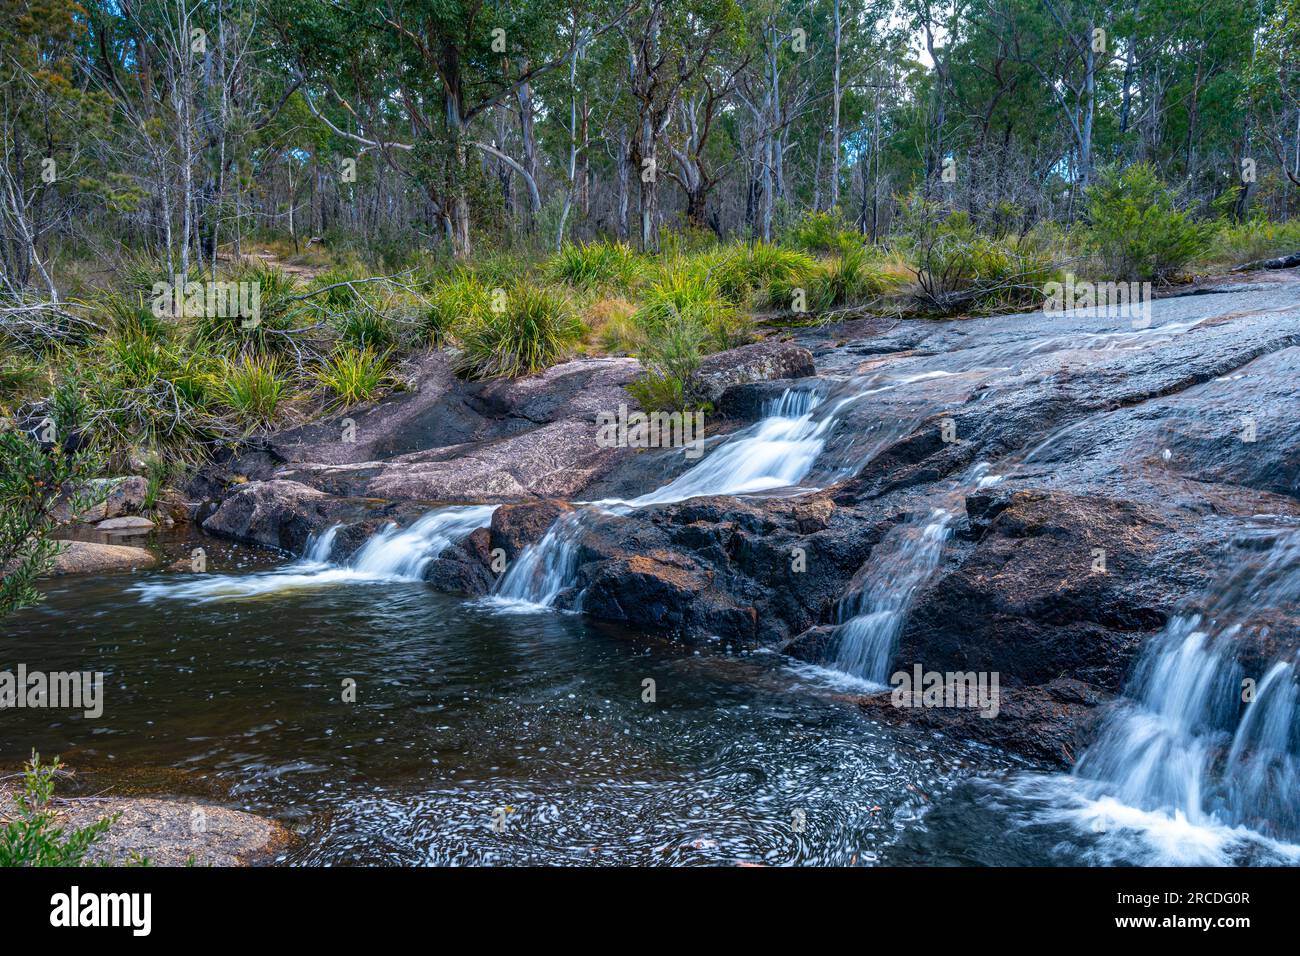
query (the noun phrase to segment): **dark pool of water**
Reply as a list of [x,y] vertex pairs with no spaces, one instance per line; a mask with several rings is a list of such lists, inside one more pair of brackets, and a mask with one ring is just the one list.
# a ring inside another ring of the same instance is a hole
[[[564,614],[503,614],[412,584],[358,584],[281,592],[254,600],[215,602],[141,601],[139,583],[184,580],[185,574],[154,574],[54,581],[44,604],[5,620],[0,667],[105,672],[105,713],[95,720],[65,711],[15,709],[0,712],[0,764],[14,767],[34,748],[78,770],[81,788],[191,795],[275,816],[296,826],[304,840],[290,861],[313,864],[438,863],[888,863],[905,834],[925,828],[928,814],[973,775],[1001,772],[1010,763],[992,751],[871,723],[834,687],[772,655],[693,650]],[[356,681],[356,703],[343,702],[344,681]],[[655,681],[655,703],[643,701],[646,679]]]

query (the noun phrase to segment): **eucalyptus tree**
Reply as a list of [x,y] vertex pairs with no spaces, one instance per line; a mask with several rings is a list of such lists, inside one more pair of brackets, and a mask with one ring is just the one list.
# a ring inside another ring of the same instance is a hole
[[[386,0],[378,4],[364,0],[342,0],[327,7],[290,0],[278,6],[277,17],[297,75],[303,78],[306,99],[314,114],[337,135],[395,163],[394,153],[410,153],[406,169],[423,188],[443,221],[455,255],[463,258],[471,253],[471,149],[484,153],[508,165],[523,180],[536,209],[540,197],[534,169],[475,134],[476,121],[484,121],[493,110],[512,100],[523,103],[521,114],[531,121],[528,105],[532,83],[571,62],[576,50],[625,20],[634,7],[597,1],[584,5],[553,0],[524,4],[488,4],[478,0]],[[358,61],[358,51],[364,51],[363,68],[340,83],[339,68]],[[324,108],[314,100],[317,89],[325,94]]]

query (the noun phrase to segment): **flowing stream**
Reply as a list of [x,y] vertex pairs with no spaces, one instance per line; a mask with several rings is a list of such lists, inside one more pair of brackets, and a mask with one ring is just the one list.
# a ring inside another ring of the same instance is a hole
[[[1194,320],[1137,330],[1115,328],[1012,340],[899,360],[893,368],[789,390],[766,406],[762,420],[724,439],[697,465],[640,497],[587,502],[560,518],[513,562],[486,603],[434,593],[422,584],[427,567],[446,548],[492,520],[493,506],[442,506],[406,528],[389,525],[340,562],[335,528],[312,540],[302,558],[281,566],[54,583],[45,604],[5,621],[9,659],[106,673],[106,715],[97,721],[32,709],[8,713],[0,760],[15,765],[34,747],[76,766],[88,785],[196,795],[274,815],[301,826],[305,840],[287,859],[299,863],[1004,863],[1298,862],[1300,769],[1295,659],[1282,657],[1247,675],[1233,650],[1244,634],[1258,636],[1270,609],[1300,601],[1300,534],[1284,532],[1149,644],[1129,688],[1072,774],[1037,774],[997,751],[863,719],[832,679],[771,653],[704,653],[576,615],[547,613],[576,582],[577,544],[589,522],[703,495],[801,494],[864,470],[881,449],[942,407],[942,379],[1004,371],[1050,351],[1143,349],[1196,327]],[[964,493],[1002,481],[1016,463],[977,464],[946,492],[917,507],[878,545],[841,604],[836,673],[882,685],[913,598],[940,566]],[[356,681],[357,703],[342,702],[343,682]]]

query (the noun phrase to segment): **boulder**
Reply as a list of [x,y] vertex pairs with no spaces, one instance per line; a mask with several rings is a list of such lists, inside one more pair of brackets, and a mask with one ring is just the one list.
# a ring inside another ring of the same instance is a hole
[[562,501],[550,500],[539,502],[501,505],[493,514],[490,530],[489,549],[502,549],[508,561],[513,562],[525,547],[541,539],[560,515],[572,511],[574,506]]
[[130,571],[152,568],[158,563],[155,555],[143,548],[78,541],[62,541],[60,552],[55,556],[53,566],[49,573],[56,576],[67,575]]
[[494,503],[555,497],[572,498],[624,458],[634,453],[630,449],[605,447],[598,443],[596,423],[575,418],[537,427],[510,438],[415,453],[381,461],[339,466],[302,465],[281,469],[279,477],[341,495],[369,496],[395,500],[415,499],[483,503]]
[[82,493],[86,497],[104,499],[79,513],[73,513],[73,494],[63,494],[56,506],[54,514],[58,522],[81,521],[92,522],[138,514],[144,509],[149,487],[149,481],[143,476],[124,476],[116,478],[90,480]]
[[795,379],[815,375],[813,356],[809,350],[792,342],[770,339],[707,356],[693,374],[689,383],[691,391],[703,401],[718,403],[728,388],[778,379]]
[[214,513],[203,522],[202,528],[212,535],[295,554],[303,553],[309,538],[337,525],[341,527],[335,539],[332,557],[338,560],[350,554],[378,529],[391,522],[403,525],[413,523],[433,506],[425,502],[394,502],[378,499],[332,495],[287,479],[245,483],[224,499]]
[[[65,829],[84,828],[104,818],[116,818],[107,831],[91,848],[85,860],[92,865],[122,866],[144,858],[152,866],[180,867],[185,866],[222,867],[268,864],[292,847],[295,838],[282,824],[246,812],[185,801],[132,797],[72,797],[57,801],[55,824]],[[0,822],[13,818],[12,788],[7,792],[0,791]]]
[[105,532],[126,532],[143,533],[153,529],[156,525],[151,519],[140,516],[124,516],[113,518],[109,518],[99,522],[95,526],[98,531]]
[[1086,747],[1102,718],[1101,706],[1112,698],[1085,683],[1067,678],[1059,678],[1045,684],[1026,687],[999,687],[998,711],[995,717],[984,717],[978,709],[907,707],[896,707],[889,692],[864,695],[858,701],[864,713],[883,722],[910,725],[1015,751],[1040,763],[1065,769],[1071,767]]

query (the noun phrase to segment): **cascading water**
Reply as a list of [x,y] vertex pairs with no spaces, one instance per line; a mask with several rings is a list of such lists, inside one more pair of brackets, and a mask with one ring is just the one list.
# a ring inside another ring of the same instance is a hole
[[950,534],[951,512],[937,507],[924,520],[907,522],[894,530],[872,554],[866,573],[866,584],[853,598],[841,605],[841,618],[848,617],[838,630],[839,646],[833,666],[840,671],[878,685],[885,684],[896,641],[915,593],[937,567]]
[[1096,783],[1104,794],[1124,805],[1199,827],[1248,828],[1273,839],[1300,842],[1300,712],[1297,708],[1297,669],[1293,649],[1256,680],[1237,661],[1244,641],[1268,635],[1263,619],[1275,611],[1293,611],[1300,599],[1300,531],[1276,541],[1260,561],[1238,566],[1199,613],[1179,614],[1150,646],[1130,682],[1129,699],[1117,707],[1074,771],[1078,778]]
[[478,528],[488,526],[496,506],[457,506],[438,509],[424,516],[404,530],[393,524],[373,536],[353,555],[347,564],[357,573],[386,579],[422,580],[427,565],[451,544],[462,539]]
[[576,542],[582,530],[583,512],[574,511],[562,516],[553,523],[546,533],[536,544],[527,546],[499,581],[489,601],[498,608],[510,610],[530,610],[552,606],[562,591],[568,587],[576,571]]
[[146,602],[168,597],[201,602],[248,598],[295,589],[364,582],[405,582],[422,580],[427,566],[446,548],[478,528],[487,526],[497,506],[450,506],[431,511],[404,530],[392,524],[371,537],[347,562],[338,565],[330,560],[338,531],[338,525],[309,540],[301,559],[270,572],[240,575],[204,573],[178,584],[166,582],[140,584],[135,589]]
[[532,610],[551,607],[562,592],[571,586],[576,572],[576,544],[586,521],[597,519],[603,513],[624,514],[645,506],[675,502],[702,495],[751,493],[794,485],[808,474],[822,449],[834,419],[813,420],[822,399],[814,392],[789,389],[765,407],[763,420],[732,437],[698,465],[666,485],[636,499],[600,501],[558,518],[539,541],[526,547],[498,582],[490,603],[505,610]]
[[623,504],[633,507],[676,502],[698,496],[750,494],[797,484],[808,474],[824,446],[835,419],[834,413],[815,421],[814,414],[822,403],[822,397],[811,391],[787,389],[779,398],[768,403],[759,422],[730,439],[703,461],[668,484]]
[[572,586],[576,565],[576,543],[585,521],[597,520],[602,513],[623,514],[642,507],[672,503],[699,496],[753,494],[796,486],[809,476],[822,453],[840,415],[847,406],[867,396],[946,373],[929,371],[896,379],[870,378],[858,381],[854,390],[830,403],[816,391],[788,389],[765,405],[762,420],[730,437],[702,462],[660,488],[631,500],[602,500],[558,520],[541,540],[527,547],[498,583],[493,595],[495,605],[509,609],[549,608],[563,591]]

